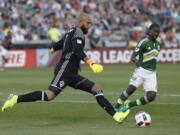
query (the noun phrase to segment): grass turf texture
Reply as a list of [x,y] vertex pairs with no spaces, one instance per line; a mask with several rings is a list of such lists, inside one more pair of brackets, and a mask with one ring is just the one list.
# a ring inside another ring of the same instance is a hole
[[[158,64],[158,95],[156,101],[148,105],[134,108],[127,119],[123,124],[119,125],[101,108],[97,104],[94,97],[87,93],[78,90],[74,90],[70,88],[66,88],[54,101],[45,103],[43,102],[17,104],[13,109],[8,110],[4,113],[0,112],[0,135],[73,135],[112,135],[116,134],[123,135],[175,135],[179,135],[180,129],[180,65],[166,64]],[[0,72],[0,96],[1,104],[5,100],[9,93],[20,94],[37,90],[46,90],[52,78],[53,68],[40,68],[38,69],[8,69],[3,72]],[[129,79],[130,78],[134,67],[131,65],[116,65],[109,66],[105,65],[105,71],[101,74],[93,74],[89,67],[82,67],[82,71],[81,74],[98,83],[103,88],[105,96],[114,104],[115,101],[120,93],[127,87]],[[135,126],[134,119],[134,115],[141,110],[149,112],[153,120],[151,126],[144,128],[139,128]],[[143,95],[143,91],[141,86],[129,99],[133,100]]]

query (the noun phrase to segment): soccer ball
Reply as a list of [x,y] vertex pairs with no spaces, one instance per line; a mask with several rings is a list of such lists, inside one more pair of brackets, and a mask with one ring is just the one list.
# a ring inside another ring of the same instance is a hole
[[151,123],[151,117],[147,112],[141,111],[142,112],[138,112],[135,116],[135,124],[139,127],[145,127],[150,125]]

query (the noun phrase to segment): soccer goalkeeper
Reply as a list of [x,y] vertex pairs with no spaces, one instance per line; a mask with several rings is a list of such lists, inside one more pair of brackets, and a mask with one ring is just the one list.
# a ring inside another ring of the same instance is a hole
[[63,89],[67,86],[84,91],[85,91],[94,95],[99,105],[111,115],[116,122],[120,123],[125,119],[129,112],[129,109],[125,112],[115,112],[114,109],[107,99],[104,97],[102,89],[96,84],[93,82],[82,76],[78,74],[78,71],[80,67],[80,61],[82,60],[87,64],[88,64],[94,73],[101,73],[103,70],[103,66],[99,64],[94,63],[92,59],[89,59],[86,55],[83,50],[85,45],[84,34],[88,34],[88,29],[91,27],[92,21],[90,17],[86,14],[81,14],[78,18],[78,22],[77,27],[72,28],[72,29],[63,36],[61,40],[53,44],[51,48],[51,52],[54,52],[61,49],[62,51],[62,55],[60,60],[55,68],[54,73],[54,77],[47,91],[35,91],[30,93],[17,96],[18,95],[10,95],[2,107],[2,109],[3,113],[6,109],[13,107],[15,104],[23,102],[32,102],[40,100],[45,101],[50,101],[54,99],[57,95],[61,93]]

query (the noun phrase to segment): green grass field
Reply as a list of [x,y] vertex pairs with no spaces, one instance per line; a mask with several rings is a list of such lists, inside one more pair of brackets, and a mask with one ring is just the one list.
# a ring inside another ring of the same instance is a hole
[[[180,65],[166,64],[158,64],[158,74],[158,95],[156,101],[148,105],[137,107],[131,110],[131,112],[128,118],[124,123],[120,125],[114,122],[112,118],[101,108],[97,105],[94,97],[84,92],[78,90],[74,90],[70,88],[66,88],[54,101],[50,102],[23,103],[17,105],[13,108],[3,113],[0,111],[0,135],[179,135],[180,129]],[[42,68],[40,69],[8,69],[3,72],[0,72],[0,97],[1,105],[9,94],[9,93],[20,94],[36,90],[46,90],[52,78],[53,68]],[[105,71],[101,74],[93,74],[88,67],[83,67],[81,74],[95,81],[103,88],[105,95],[113,105],[118,96],[127,86],[134,67],[131,65],[121,65],[117,66],[113,66],[105,66]],[[152,116],[152,125],[146,128],[139,128],[135,126],[134,119],[134,115],[138,112],[143,110],[146,111]],[[140,87],[130,99],[133,100],[143,95],[143,89]]]

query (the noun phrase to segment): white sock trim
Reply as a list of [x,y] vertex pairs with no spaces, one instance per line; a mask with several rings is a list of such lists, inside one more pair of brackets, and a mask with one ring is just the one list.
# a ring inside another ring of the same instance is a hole
[[137,105],[141,105],[141,103],[140,99],[137,99],[136,101]]
[[149,101],[146,95],[145,94],[144,98],[147,103],[149,103]]
[[44,97],[45,93],[43,90],[42,93],[41,100],[44,101]]
[[129,96],[126,91],[123,91],[123,94],[127,99]]
[[95,95],[95,97],[99,96],[103,96],[105,94],[101,93],[99,93]]
[[123,101],[119,98],[118,97],[117,103],[119,104],[123,104]]

